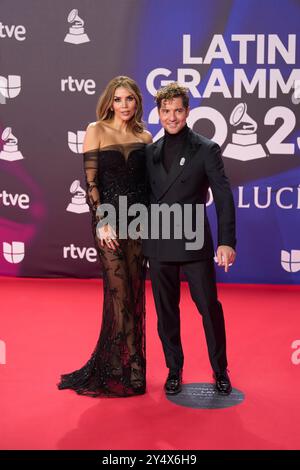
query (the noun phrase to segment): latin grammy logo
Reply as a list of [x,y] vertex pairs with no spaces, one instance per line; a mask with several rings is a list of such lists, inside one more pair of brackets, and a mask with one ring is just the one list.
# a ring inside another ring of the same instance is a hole
[[5,142],[3,146],[3,150],[0,153],[0,159],[11,162],[14,161],[19,160],[24,158],[22,154],[18,149],[18,140],[12,133],[12,128],[10,127],[6,127],[3,131],[1,137],[1,139]]
[[71,200],[71,203],[69,203],[66,210],[70,212],[76,213],[79,214],[87,212],[89,212],[89,207],[87,203],[86,202],[86,194],[85,190],[81,188],[79,180],[74,180],[70,187],[70,193],[74,195],[73,196]]
[[84,31],[84,22],[78,15],[78,11],[77,9],[73,9],[69,14],[67,19],[68,23],[72,24],[69,29],[69,33],[65,36],[64,41],[69,43],[76,44],[80,44],[85,43],[90,41],[89,37],[88,36]]
[[261,144],[257,144],[257,136],[256,132],[257,128],[257,124],[247,113],[247,107],[246,103],[239,103],[232,112],[230,118],[230,124],[238,129],[232,135],[232,142],[227,145],[223,153],[223,156],[237,160],[246,161],[266,157],[266,154]]

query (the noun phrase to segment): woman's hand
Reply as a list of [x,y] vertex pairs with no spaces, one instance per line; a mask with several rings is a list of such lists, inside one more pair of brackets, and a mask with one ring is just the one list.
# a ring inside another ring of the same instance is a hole
[[111,249],[115,250],[119,245],[116,234],[115,230],[108,224],[96,229],[97,236],[100,240],[101,246],[103,247],[106,245]]

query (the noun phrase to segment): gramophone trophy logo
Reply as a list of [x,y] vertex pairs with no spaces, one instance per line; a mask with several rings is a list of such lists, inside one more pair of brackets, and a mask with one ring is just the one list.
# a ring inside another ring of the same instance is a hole
[[18,140],[12,133],[12,128],[10,127],[6,127],[3,131],[1,137],[1,139],[5,142],[3,146],[3,150],[0,153],[0,159],[5,160],[10,162],[22,159],[24,158],[22,154],[18,149]]
[[69,28],[69,33],[65,36],[64,41],[69,43],[76,44],[80,44],[85,43],[90,41],[90,40],[88,36],[84,31],[84,22],[78,15],[78,11],[77,9],[73,9],[69,14],[67,19],[68,21],[71,25]]
[[236,131],[232,135],[232,143],[227,144],[222,156],[243,161],[247,161],[266,157],[266,154],[261,144],[257,144],[257,136],[256,132],[257,128],[257,124],[247,113],[247,107],[246,103],[240,103],[233,110],[230,117],[230,124],[235,127],[237,127]]
[[79,214],[87,212],[89,212],[89,207],[87,203],[86,202],[86,191],[82,188],[81,188],[79,180],[74,180],[70,187],[70,193],[74,195],[73,196],[71,200],[71,203],[69,203],[66,210],[70,212],[76,213]]

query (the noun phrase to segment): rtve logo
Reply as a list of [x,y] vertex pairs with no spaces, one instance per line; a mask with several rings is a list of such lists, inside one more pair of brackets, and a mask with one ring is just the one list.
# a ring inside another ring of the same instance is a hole
[[2,201],[3,206],[13,206],[13,207],[17,206],[22,209],[24,210],[29,209],[30,197],[26,194],[14,194],[10,193],[3,189],[1,193],[0,191],[0,206]]
[[80,92],[84,91],[86,94],[91,95],[95,94],[95,92],[96,84],[94,80],[90,79],[84,80],[86,79],[78,79],[71,77],[73,76],[68,76],[68,78],[65,78],[61,79],[61,91],[63,92],[67,91],[74,92]]
[[68,259],[66,258],[79,259],[83,259],[85,258],[88,262],[92,262],[93,263],[97,261],[97,252],[95,248],[91,247],[88,248],[84,247],[83,248],[77,247],[73,244],[71,244],[71,245],[67,247],[63,247],[63,258]]
[[281,265],[284,270],[291,273],[296,273],[294,272],[300,271],[300,250],[291,250],[290,252],[283,250],[281,252]]
[[0,364],[6,364],[6,343],[2,340],[0,340]]
[[25,247],[23,242],[13,241],[12,243],[4,242],[3,243],[3,255],[5,260],[10,263],[15,264],[19,263],[24,259],[25,253]]
[[11,25],[11,26],[3,24],[4,23],[0,22],[0,38],[9,38],[9,39],[13,38],[17,40],[18,41],[23,41],[27,38],[25,36],[26,32],[26,28],[22,25]]

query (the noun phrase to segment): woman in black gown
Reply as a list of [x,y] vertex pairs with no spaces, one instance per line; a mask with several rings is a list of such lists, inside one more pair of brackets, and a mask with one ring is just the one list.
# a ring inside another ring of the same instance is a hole
[[108,224],[101,228],[97,227],[99,220],[96,210],[101,203],[109,203],[113,205],[118,216],[119,196],[127,196],[127,206],[136,203],[147,204],[146,175],[145,155],[144,150],[146,144],[152,141],[151,134],[145,130],[142,121],[142,99],[140,91],[136,83],[128,77],[121,76],[112,79],[99,99],[97,107],[97,122],[92,123],[87,127],[84,145],[84,168],[86,180],[87,198],[92,217],[92,228],[103,274],[104,301],[101,331],[96,347],[89,361],[80,369],[62,376],[58,389],[72,389],[79,394],[95,397],[100,396],[130,396],[145,393],[146,381],[145,338],[145,261],[142,254],[141,239],[118,239],[118,221],[115,228]]

